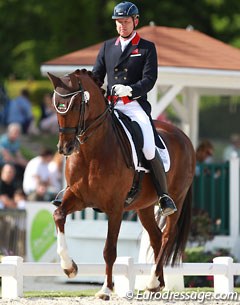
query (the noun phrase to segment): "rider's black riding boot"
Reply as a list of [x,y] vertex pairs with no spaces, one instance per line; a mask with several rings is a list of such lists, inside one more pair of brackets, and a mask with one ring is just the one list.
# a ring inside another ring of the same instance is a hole
[[152,175],[154,185],[159,199],[158,203],[160,208],[160,212],[162,216],[167,216],[173,214],[177,209],[174,202],[173,201],[168,194],[166,178],[164,167],[160,156],[157,150],[156,149],[155,156],[152,160],[148,160],[150,166],[150,170]]

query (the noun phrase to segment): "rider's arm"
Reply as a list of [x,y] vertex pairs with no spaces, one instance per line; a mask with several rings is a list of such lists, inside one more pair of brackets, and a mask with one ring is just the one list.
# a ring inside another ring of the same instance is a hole
[[148,42],[148,49],[146,50],[145,61],[142,72],[142,79],[133,84],[129,84],[129,85],[132,89],[132,97],[133,99],[147,94],[153,87],[157,79],[158,68],[157,55],[156,49],[154,44],[150,42]]
[[106,74],[105,55],[104,56],[105,50],[105,46],[106,44],[104,43],[101,48],[99,52],[94,66],[92,71],[95,76],[103,83],[104,83],[104,79]]

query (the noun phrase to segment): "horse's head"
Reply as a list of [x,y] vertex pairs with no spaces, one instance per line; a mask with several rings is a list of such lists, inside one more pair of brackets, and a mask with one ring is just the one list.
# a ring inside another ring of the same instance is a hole
[[73,152],[78,145],[83,143],[88,138],[87,131],[93,126],[95,121],[100,120],[101,116],[104,118],[107,111],[105,100],[99,85],[95,82],[91,76],[91,73],[84,70],[77,70],[74,72],[66,75],[62,77],[58,77],[48,73],[48,75],[54,87],[53,104],[57,114],[59,126],[59,137],[58,148],[59,152],[67,156],[73,153]]

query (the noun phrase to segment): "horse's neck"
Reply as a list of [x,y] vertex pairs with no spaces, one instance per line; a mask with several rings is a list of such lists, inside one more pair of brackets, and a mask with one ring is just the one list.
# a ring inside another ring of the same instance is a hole
[[108,114],[106,119],[105,120],[98,128],[95,133],[93,131],[93,133],[88,139],[84,145],[80,145],[80,154],[82,153],[84,155],[84,159],[89,161],[94,158],[99,159],[106,159],[111,158],[115,156],[119,148],[116,137],[113,127],[112,117]]

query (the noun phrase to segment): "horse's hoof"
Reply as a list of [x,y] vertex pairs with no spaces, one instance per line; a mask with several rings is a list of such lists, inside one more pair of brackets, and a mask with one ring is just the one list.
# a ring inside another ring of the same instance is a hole
[[156,293],[161,292],[159,291],[163,290],[164,286],[160,286],[160,284],[158,287],[154,288],[148,288],[147,286],[146,290],[147,292]]
[[110,297],[112,293],[112,289],[109,288],[105,286],[103,286],[101,290],[96,293],[95,296],[96,298],[101,299],[105,301],[111,300],[110,299]]
[[110,295],[106,293],[100,291],[96,293],[95,296],[96,298],[101,299],[105,301],[109,301],[110,299]]
[[78,272],[78,268],[75,262],[73,260],[72,262],[72,267],[69,269],[64,269],[65,274],[70,278],[74,278],[77,274]]

